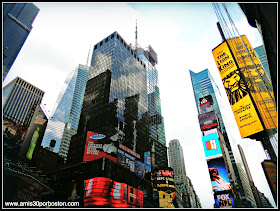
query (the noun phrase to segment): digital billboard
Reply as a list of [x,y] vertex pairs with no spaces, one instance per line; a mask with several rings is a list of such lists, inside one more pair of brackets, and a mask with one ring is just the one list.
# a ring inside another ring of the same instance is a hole
[[9,149],[15,154],[17,154],[19,153],[22,146],[28,129],[19,124],[11,120],[4,117],[3,118],[3,144],[4,148]]
[[[246,82],[248,86],[248,89],[251,94],[252,98],[256,104],[257,108],[264,123],[266,129],[273,129],[277,127],[277,113],[275,104],[274,99],[274,94],[271,82],[266,74],[260,61],[255,51],[252,47],[246,36],[242,34],[241,39],[237,37],[227,40],[237,61],[240,69],[244,76]],[[245,45],[247,47],[246,51]]]
[[214,111],[211,111],[206,113],[200,114],[198,116],[199,122],[201,131],[208,130],[210,129],[218,126],[217,118],[216,115]]
[[150,151],[146,151],[148,152],[144,152],[144,163],[145,171],[146,173],[151,172],[151,158]]
[[254,106],[251,98],[249,92],[238,67],[230,50],[226,41],[217,46],[213,51],[212,49],[212,53],[222,79],[228,98],[236,121],[242,138],[244,138],[257,133],[263,131],[264,129]]
[[215,204],[217,208],[235,208],[234,202],[234,198],[231,190],[227,191],[219,191],[214,194]]
[[152,178],[153,182],[153,189],[156,194],[154,198],[159,201],[159,207],[164,208],[175,208],[174,204],[175,196],[175,187],[173,169],[169,167],[158,167],[153,170]]
[[208,103],[212,105],[213,105],[213,100],[211,95],[206,95],[208,96],[205,96],[201,98],[199,98],[200,106]]
[[208,160],[219,157],[223,156],[219,141],[218,135],[217,133],[213,133],[202,137],[203,146],[206,159]]
[[207,161],[209,173],[211,181],[212,187],[213,192],[228,190],[232,189],[230,183],[226,168],[225,162],[223,157],[219,157],[221,158],[218,158]]
[[203,131],[203,135],[205,136],[213,133],[218,133],[217,128],[212,128],[214,129],[208,129],[210,130]]
[[264,160],[261,164],[262,166],[267,180],[272,193],[275,198],[277,191],[277,166],[270,160]]
[[110,140],[110,143],[106,143],[105,140],[106,135],[95,133],[97,132],[88,131],[86,141],[84,155],[83,160],[84,162],[89,161],[90,161],[102,158],[107,158],[111,160],[116,163],[117,163],[117,154],[119,142]]
[[137,189],[124,183],[117,182],[111,179],[103,177],[96,177],[84,181],[84,187],[85,191],[84,198],[84,207],[104,207],[125,208],[143,208],[143,191]]
[[32,160],[33,153],[35,149],[36,146],[40,147],[44,135],[48,120],[46,116],[41,108],[39,104],[38,104],[31,120],[29,128],[27,132],[21,149],[19,155],[22,159],[26,160]]

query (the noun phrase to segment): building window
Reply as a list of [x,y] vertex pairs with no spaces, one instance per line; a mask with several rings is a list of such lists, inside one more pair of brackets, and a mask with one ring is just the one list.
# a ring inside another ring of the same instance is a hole
[[121,43],[123,43],[123,39],[121,39]]
[[102,46],[103,42],[102,40],[100,43],[100,46]]
[[127,45],[124,41],[124,45],[126,48]]
[[119,39],[119,35],[117,35],[117,39]]
[[112,34],[111,37],[112,40],[114,38],[114,34]]
[[105,42],[107,43],[108,42],[108,38],[106,38]]
[[94,48],[95,51],[97,49],[97,45],[95,45]]

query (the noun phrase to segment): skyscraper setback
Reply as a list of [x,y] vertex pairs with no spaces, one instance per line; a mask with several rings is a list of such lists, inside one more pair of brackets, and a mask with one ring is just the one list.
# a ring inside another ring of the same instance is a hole
[[38,14],[39,10],[33,3],[3,3],[3,44],[2,48],[3,56],[3,80],[4,80],[20,51],[29,34],[32,29],[32,24]]

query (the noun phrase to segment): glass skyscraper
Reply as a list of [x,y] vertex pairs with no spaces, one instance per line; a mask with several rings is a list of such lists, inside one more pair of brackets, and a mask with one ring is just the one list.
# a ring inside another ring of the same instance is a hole
[[67,77],[53,109],[51,116],[52,116],[48,123],[45,134],[42,141],[41,145],[45,148],[50,146],[51,139],[56,141],[56,143],[53,152],[55,152],[65,159],[67,159],[68,151],[72,134],[73,135],[76,134],[78,127],[85,89],[88,77],[89,68],[87,66],[79,64]]
[[270,71],[269,71],[266,57],[265,50],[263,45],[259,46],[255,48],[254,49],[257,54],[258,57],[265,71],[265,72],[270,80],[271,82],[271,78]]
[[17,77],[13,80],[3,88],[3,117],[11,120],[21,125],[28,127],[33,114],[31,114],[32,107],[37,105],[41,103],[44,93],[43,91],[19,77]]
[[[218,118],[218,120],[223,137],[225,145],[227,149],[223,149],[225,155],[231,163],[229,163],[233,170],[233,177],[236,181],[239,188],[238,192],[240,193],[240,197],[245,204],[245,201],[249,201],[254,208],[256,205],[253,195],[241,158],[239,151],[236,144],[232,145],[229,141],[228,135],[224,123],[219,106],[218,101],[221,100],[221,95],[218,87],[214,81],[208,69],[206,69],[198,73],[195,73],[190,70],[190,74],[193,87],[194,95],[197,109],[199,114],[201,114],[199,98],[204,97],[211,94],[213,100],[213,104],[211,106]],[[232,139],[231,139],[232,143],[236,142]]]
[[38,13],[39,9],[32,3],[3,3],[3,44],[2,48],[3,56],[3,80],[4,80],[15,60],[17,56],[29,34],[32,29],[32,24]]

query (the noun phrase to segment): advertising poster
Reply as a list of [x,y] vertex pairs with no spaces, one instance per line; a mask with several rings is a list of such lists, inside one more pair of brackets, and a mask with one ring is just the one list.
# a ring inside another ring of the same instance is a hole
[[217,128],[212,128],[214,129],[208,129],[210,130],[203,131],[203,135],[205,136],[213,133],[218,133]]
[[117,158],[118,144],[120,144],[116,141],[111,141],[113,140],[107,141],[107,140],[105,135],[96,133],[97,132],[88,131],[86,141],[84,155],[83,160],[84,162],[89,161],[90,161],[102,158],[107,158],[111,160],[116,163],[117,163]]
[[146,151],[148,152],[144,152],[144,163],[145,171],[146,173],[151,172],[151,158],[150,151]]
[[223,157],[219,157],[221,158],[218,158],[207,161],[209,173],[211,181],[213,192],[229,190],[232,189],[230,183],[227,172],[225,163]]
[[199,122],[201,131],[208,130],[210,129],[218,126],[217,118],[216,115],[214,111],[211,111],[206,113],[200,114],[198,116]]
[[41,105],[37,105],[36,109],[30,123],[30,125],[25,137],[22,147],[20,151],[19,156],[23,159],[32,160],[33,153],[35,149],[36,145],[40,147],[47,124],[48,120],[40,106]]
[[219,141],[218,135],[217,133],[213,133],[202,137],[203,146],[206,159],[207,160],[208,160],[219,157],[223,156]]
[[19,124],[15,122],[4,117],[3,118],[3,144],[4,148],[6,148],[12,150],[13,153],[18,154],[23,144],[25,136],[27,132],[27,129]]
[[139,190],[128,185],[124,183],[117,182],[108,178],[102,177],[95,177],[97,178],[92,178],[84,181],[84,187],[85,191],[84,198],[84,207],[104,207],[125,208],[143,208],[143,191]]
[[[276,128],[277,124],[277,113],[275,104],[274,99],[274,94],[271,82],[266,74],[260,61],[255,51],[252,47],[246,36],[242,34],[241,39],[238,37],[230,39],[228,42],[237,61],[241,71],[245,77],[245,79],[252,97],[258,108],[258,110],[264,123],[266,129],[272,129]],[[245,45],[247,47],[247,51],[245,47]]]
[[154,192],[158,192],[158,196],[156,196],[155,200],[158,200],[159,203],[159,207],[164,208],[175,208],[174,204],[175,196],[175,185],[174,180],[173,169],[169,167],[164,168],[158,167],[153,170],[152,178],[153,182]]
[[121,165],[122,166],[123,166],[128,169],[132,172],[135,172],[135,157],[134,157],[126,152],[120,149],[118,149],[117,160],[117,164]]
[[136,175],[140,177],[141,178],[145,177],[144,176],[144,163],[138,160],[135,160],[135,171]]
[[273,195],[275,198],[277,191],[277,167],[272,161],[268,160],[264,160],[261,164],[262,166],[267,180]]
[[221,191],[217,192],[214,194],[215,204],[217,207],[218,208],[235,208],[234,203],[234,198],[231,190],[229,191]]
[[238,69],[233,57],[228,46],[226,42],[224,42],[212,50],[212,53],[222,79],[228,98],[236,121],[242,138],[244,138],[262,131],[264,130],[251,98],[248,92],[249,92],[240,74],[240,70]]
[[199,97],[200,106],[200,110],[201,112],[199,113],[203,114],[214,110],[212,109],[211,105],[213,105],[213,100],[211,95],[207,95],[207,96],[200,98]]

